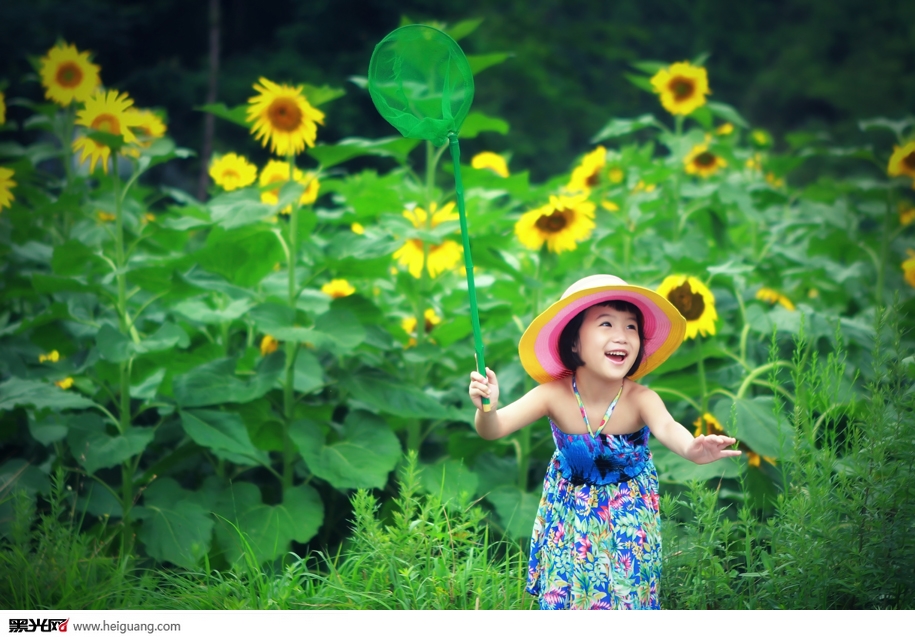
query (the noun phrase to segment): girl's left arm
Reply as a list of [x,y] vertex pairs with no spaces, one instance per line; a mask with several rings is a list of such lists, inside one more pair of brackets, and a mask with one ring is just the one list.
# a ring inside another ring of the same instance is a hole
[[657,439],[669,449],[684,458],[698,464],[705,464],[727,457],[734,457],[742,454],[739,450],[728,448],[737,442],[735,438],[719,435],[702,435],[694,437],[684,426],[675,421],[656,392],[643,387],[636,397],[637,403],[642,419]]

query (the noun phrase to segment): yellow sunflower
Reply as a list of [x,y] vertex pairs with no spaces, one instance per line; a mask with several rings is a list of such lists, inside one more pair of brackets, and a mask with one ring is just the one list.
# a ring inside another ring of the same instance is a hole
[[12,180],[14,174],[14,170],[3,167],[0,167],[0,211],[4,208],[9,208],[11,204],[15,199],[11,189],[17,185],[17,183]]
[[720,136],[729,136],[734,132],[734,128],[733,124],[729,122],[725,122],[719,126],[715,129],[715,133]]
[[492,152],[486,151],[474,155],[471,161],[471,166],[476,169],[488,169],[500,176],[504,178],[509,177],[509,171],[505,159],[501,156]]
[[660,94],[662,105],[669,113],[676,115],[687,115],[706,103],[705,95],[710,94],[706,69],[702,67],[698,67],[686,62],[679,62],[660,70],[652,77],[650,81],[656,92]]
[[66,44],[59,44],[50,49],[45,57],[41,59],[40,74],[42,84],[45,88],[45,97],[63,106],[69,105],[73,101],[86,102],[100,86],[99,67],[89,61],[89,52],[78,52],[75,46]]
[[144,110],[132,109],[131,112],[136,118],[137,124],[132,125],[134,132],[139,136],[135,146],[129,147],[124,149],[124,154],[134,157],[139,157],[142,149],[149,148],[153,141],[163,137],[167,129],[166,125],[156,114],[149,110]]
[[[428,336],[435,327],[443,321],[432,308],[427,308],[424,313],[424,331]],[[407,347],[411,347],[417,344],[416,338],[412,337],[415,333],[417,325],[417,320],[415,315],[402,319],[401,326],[405,332],[411,336],[408,341]]]
[[764,460],[770,464],[774,466],[776,465],[776,460],[768,456],[762,456],[752,451],[746,451],[748,465],[754,467],[759,468],[761,465],[761,461]]
[[610,169],[608,173],[608,177],[613,184],[618,184],[624,181],[625,175],[624,171],[620,167],[615,167]]
[[[433,202],[429,208],[429,212],[420,207],[415,207],[411,210],[403,210],[403,216],[409,220],[417,229],[432,229],[444,222],[458,220],[460,216],[454,210],[456,202],[449,202],[439,209],[437,203]],[[430,276],[434,278],[441,273],[455,267],[462,257],[462,248],[456,241],[446,239],[440,245],[429,244],[428,249],[427,270]],[[408,239],[401,248],[392,255],[401,265],[406,267],[413,277],[420,278],[423,270],[424,244],[421,239]]]
[[39,354],[39,364],[47,361],[55,363],[59,361],[60,357],[58,350],[53,350],[46,354]]
[[772,143],[772,138],[769,133],[761,129],[756,129],[751,132],[750,137],[753,144],[760,147],[769,147]]
[[64,390],[70,389],[74,383],[74,379],[71,377],[67,377],[63,379],[55,382],[54,383],[55,385]]
[[[137,143],[137,139],[131,128],[139,125],[140,120],[135,109],[131,109],[133,102],[126,93],[120,95],[116,90],[100,91],[87,99],[84,107],[77,112],[76,124],[93,130],[122,136],[125,144]],[[84,135],[73,142],[73,150],[80,153],[80,164],[90,157],[90,173],[94,171],[97,163],[101,161],[102,168],[107,173],[110,148]]]
[[757,292],[755,296],[757,300],[764,301],[772,305],[777,303],[790,311],[795,311],[795,306],[789,298],[777,291],[770,288],[762,287]]
[[[260,173],[259,183],[262,188],[272,184],[277,185],[272,189],[261,191],[261,201],[267,204],[277,204],[279,200],[279,194],[283,184],[289,180],[289,163],[277,160],[270,160]],[[303,172],[296,167],[293,172],[293,179],[302,184],[305,188],[299,200],[299,205],[307,205],[315,202],[320,188],[320,184],[315,174],[311,172]],[[292,211],[291,203],[283,209],[281,213],[288,214]]]
[[256,84],[252,87],[260,94],[249,99],[250,105],[247,109],[247,121],[252,123],[251,132],[265,147],[269,146],[272,152],[285,157],[290,153],[297,154],[303,151],[305,146],[314,147],[318,123],[324,125],[324,113],[311,106],[303,94],[301,86],[278,85],[265,78],[259,78],[260,85]]
[[695,436],[706,434],[707,435],[718,434],[722,435],[726,433],[719,421],[710,413],[706,412],[692,423],[696,428],[694,432]]
[[348,296],[356,292],[355,288],[345,279],[333,279],[322,286],[321,291],[334,299]]
[[[208,173],[215,183],[227,191],[231,191],[251,185],[257,179],[257,167],[251,163],[243,156],[233,153],[229,153],[220,157],[211,163]],[[288,168],[286,173],[288,177]]]
[[351,224],[351,229],[355,234],[362,235],[366,232],[364,226],[357,222]]
[[903,201],[898,204],[898,208],[900,225],[904,227],[910,225],[915,219],[915,207],[909,201]]
[[583,194],[572,196],[551,196],[548,204],[523,214],[515,226],[515,232],[520,242],[529,248],[538,250],[546,243],[549,251],[556,253],[575,250],[577,243],[587,239],[594,228],[595,205]]
[[692,150],[687,154],[683,161],[688,174],[698,175],[703,178],[707,178],[717,172],[719,169],[727,166],[726,162],[723,158],[708,150],[707,144],[700,144],[694,146]]
[[887,171],[888,175],[892,177],[904,175],[913,178],[913,187],[915,187],[915,139],[903,145],[902,147],[894,145],[894,150],[889,161]]
[[606,150],[604,146],[599,146],[590,153],[585,155],[581,162],[572,172],[569,182],[566,186],[566,190],[572,193],[580,192],[589,193],[592,188],[596,187],[599,183],[600,174],[606,162]]
[[766,182],[775,188],[779,188],[784,187],[785,183],[783,179],[777,176],[772,172],[768,172],[765,176]]
[[909,285],[915,288],[915,252],[911,249],[907,249],[907,253],[909,258],[902,263],[901,266],[904,272],[904,278]]
[[715,322],[718,318],[713,294],[704,284],[695,277],[680,275],[667,276],[657,289],[657,293],[667,298],[677,309],[687,321],[686,339],[694,339],[699,332],[703,337],[716,334]]
[[271,335],[267,334],[262,339],[260,345],[260,352],[262,356],[268,355],[274,352],[278,349],[279,344],[277,340]]

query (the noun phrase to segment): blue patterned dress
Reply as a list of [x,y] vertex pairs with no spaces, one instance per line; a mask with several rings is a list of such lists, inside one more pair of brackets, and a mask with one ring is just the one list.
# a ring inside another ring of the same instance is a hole
[[[550,419],[556,449],[548,465],[542,495],[533,529],[527,586],[528,592],[539,597],[540,609],[658,609],[661,566],[661,543],[658,507],[658,479],[648,446],[649,430],[647,426],[632,434],[610,435],[596,433],[574,434],[563,433]],[[573,387],[587,425],[587,420],[573,377]],[[615,405],[609,408],[602,427]]]

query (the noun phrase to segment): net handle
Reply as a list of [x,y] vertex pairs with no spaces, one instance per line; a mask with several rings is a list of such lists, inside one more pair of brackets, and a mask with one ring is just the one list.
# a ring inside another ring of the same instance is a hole
[[[457,134],[450,131],[448,135],[450,149],[454,170],[456,199],[458,207],[463,245],[463,250],[472,324],[477,371],[486,379],[487,377],[483,351],[483,347],[473,272],[473,265],[470,247],[469,234],[466,217],[464,198],[464,191],[460,168],[460,152]],[[487,413],[492,409],[489,398],[483,397],[482,402],[482,410]]]

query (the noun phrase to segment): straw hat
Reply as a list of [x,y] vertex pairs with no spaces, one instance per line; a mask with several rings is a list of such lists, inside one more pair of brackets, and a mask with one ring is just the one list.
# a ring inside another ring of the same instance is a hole
[[658,367],[679,347],[685,337],[686,321],[680,313],[666,298],[649,289],[629,284],[614,275],[600,274],[582,278],[569,287],[557,301],[532,321],[520,340],[519,351],[522,365],[529,375],[542,384],[572,374],[562,362],[559,355],[559,338],[566,325],[580,312],[598,303],[611,300],[620,300],[632,303],[640,309],[643,316],[644,356],[638,369],[630,378],[638,379]]

